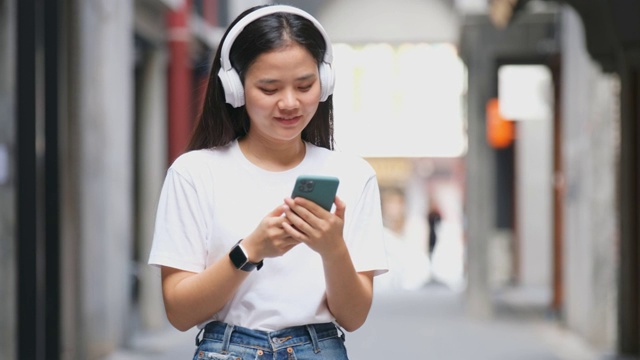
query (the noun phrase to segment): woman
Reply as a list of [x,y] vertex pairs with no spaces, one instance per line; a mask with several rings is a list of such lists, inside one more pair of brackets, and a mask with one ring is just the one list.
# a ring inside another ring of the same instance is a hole
[[[173,326],[183,332],[197,325],[203,332],[194,358],[241,359],[269,358],[324,359],[347,359],[342,328],[353,332],[365,322],[372,302],[374,276],[386,272],[386,258],[382,239],[379,192],[374,170],[363,160],[333,151],[333,123],[332,104],[333,78],[331,45],[321,25],[310,15],[294,7],[277,5],[256,7],[243,12],[227,29],[214,59],[202,113],[191,140],[188,151],[177,159],[168,171],[160,198],[150,263],[161,267],[163,295],[167,316]],[[332,212],[300,197],[290,198],[296,176],[309,174],[339,177],[340,184]]]

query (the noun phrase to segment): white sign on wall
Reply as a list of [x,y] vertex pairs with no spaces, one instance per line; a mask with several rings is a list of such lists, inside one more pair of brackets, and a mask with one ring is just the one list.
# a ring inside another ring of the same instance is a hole
[[552,78],[550,70],[546,66],[540,65],[506,65],[500,67],[498,71],[498,83],[499,105],[501,115],[508,119],[525,121],[530,120],[541,120],[550,119],[552,115],[552,107],[553,97]]

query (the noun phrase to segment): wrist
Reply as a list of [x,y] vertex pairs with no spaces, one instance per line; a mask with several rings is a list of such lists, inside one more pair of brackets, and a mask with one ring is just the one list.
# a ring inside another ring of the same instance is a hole
[[348,249],[344,241],[339,241],[341,242],[337,242],[337,245],[331,247],[321,255],[324,262],[342,262],[345,258],[349,258],[350,256]]
[[258,247],[252,237],[248,235],[248,237],[242,239],[238,242],[242,248],[247,256],[250,262],[257,263],[263,261],[264,257],[260,255]]
[[234,245],[229,253],[230,260],[236,269],[248,272],[255,270],[260,270],[263,265],[263,261],[256,262],[252,262],[249,257],[247,252],[241,243],[242,239]]

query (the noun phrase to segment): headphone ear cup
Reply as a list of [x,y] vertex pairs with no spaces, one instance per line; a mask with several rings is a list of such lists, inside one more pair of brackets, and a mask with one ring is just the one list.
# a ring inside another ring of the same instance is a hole
[[232,106],[232,107],[237,108],[245,104],[244,92],[243,85],[237,72],[232,68],[226,72],[222,67],[218,73],[218,78],[219,78],[224,90],[226,102]]
[[321,62],[319,69],[319,74],[321,85],[321,96],[320,101],[323,102],[327,100],[329,96],[333,93],[335,84],[335,74],[331,64],[325,62]]

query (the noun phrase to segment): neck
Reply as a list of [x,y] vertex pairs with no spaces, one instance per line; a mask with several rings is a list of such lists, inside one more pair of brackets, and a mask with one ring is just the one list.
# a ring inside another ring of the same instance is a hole
[[288,142],[276,143],[263,141],[249,137],[245,137],[239,141],[240,148],[247,159],[258,167],[271,171],[283,171],[291,169],[301,163],[305,156],[306,152],[306,147],[303,141],[299,138]]

